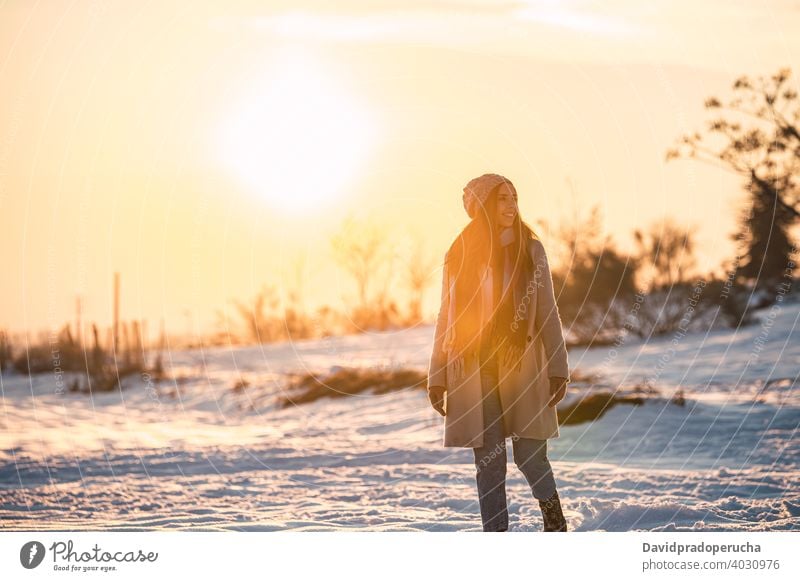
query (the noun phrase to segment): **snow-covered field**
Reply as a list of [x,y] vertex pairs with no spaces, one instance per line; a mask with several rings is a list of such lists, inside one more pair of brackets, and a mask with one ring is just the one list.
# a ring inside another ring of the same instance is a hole
[[[431,347],[431,326],[406,331],[248,348],[172,352],[166,364],[175,380],[155,385],[143,378],[129,378],[122,393],[87,395],[61,392],[59,377],[4,374],[0,380],[3,407],[0,411],[0,526],[3,530],[160,529],[223,530],[481,530],[471,450],[441,447],[441,418],[429,407],[423,390],[407,389],[384,395],[358,395],[279,410],[275,405],[289,373],[307,370],[323,373],[338,365],[426,367]],[[549,440],[549,454],[571,530],[797,530],[800,526],[800,465],[798,376],[800,372],[800,305],[788,304],[761,313],[761,325],[643,341],[628,339],[622,347],[570,350],[571,367],[600,377],[591,390],[650,383],[663,395],[640,406],[618,405],[592,423],[561,427],[561,438]],[[541,514],[520,473],[510,463],[508,487],[512,530],[541,530]],[[683,407],[670,402],[669,396],[681,387],[687,400]],[[566,404],[588,387],[574,384]],[[242,377],[250,383],[243,391],[232,388]]]

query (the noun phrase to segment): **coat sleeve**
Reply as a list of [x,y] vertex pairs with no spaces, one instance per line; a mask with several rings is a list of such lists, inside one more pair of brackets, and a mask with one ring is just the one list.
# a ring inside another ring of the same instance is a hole
[[428,374],[427,387],[438,386],[447,387],[446,375],[447,359],[447,355],[443,348],[445,335],[447,330],[450,292],[449,277],[446,261],[442,273],[442,284],[440,309],[436,321],[435,326],[433,348],[430,360]]
[[535,331],[542,340],[547,358],[548,372],[548,377],[561,377],[569,379],[569,367],[566,346],[563,334],[561,321],[554,293],[554,286],[547,256],[543,244],[538,240],[534,240],[534,276],[537,294],[535,317]]

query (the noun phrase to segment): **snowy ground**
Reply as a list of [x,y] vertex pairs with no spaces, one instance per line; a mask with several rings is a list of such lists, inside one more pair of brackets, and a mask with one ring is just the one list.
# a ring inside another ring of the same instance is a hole
[[[3,375],[0,417],[0,526],[3,530],[156,529],[227,530],[480,530],[471,450],[441,447],[441,419],[429,408],[423,391],[410,389],[388,394],[320,400],[312,404],[281,410],[274,406],[288,373],[306,370],[324,372],[337,365],[426,366],[431,347],[432,327],[400,332],[250,348],[173,352],[167,366],[177,380],[155,386],[140,378],[126,381],[123,392],[93,396],[61,392],[54,376]],[[570,351],[570,364],[584,374],[599,373],[599,388],[651,383],[664,395],[641,406],[618,405],[594,423],[561,427],[561,438],[549,440],[549,454],[571,530],[797,530],[800,526],[800,446],[799,442],[800,306],[786,304],[778,310],[762,312],[763,323],[736,331],[724,330],[642,342],[629,339],[622,347]],[[541,530],[540,512],[518,470],[510,463],[508,485],[512,530]],[[688,401],[682,407],[669,402],[670,394],[681,387]],[[241,377],[251,384],[241,392],[232,388]],[[571,386],[571,398],[585,388]]]

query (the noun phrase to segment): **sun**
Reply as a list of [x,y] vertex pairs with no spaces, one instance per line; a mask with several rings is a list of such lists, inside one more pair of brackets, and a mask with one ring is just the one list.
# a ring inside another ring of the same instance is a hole
[[338,80],[314,59],[297,55],[282,58],[281,63],[248,88],[248,92],[235,106],[223,124],[220,140],[221,156],[226,166],[254,192],[274,206],[288,212],[302,212],[321,209],[345,195],[347,185],[364,165],[374,147],[375,119],[366,106],[353,94],[348,93]]

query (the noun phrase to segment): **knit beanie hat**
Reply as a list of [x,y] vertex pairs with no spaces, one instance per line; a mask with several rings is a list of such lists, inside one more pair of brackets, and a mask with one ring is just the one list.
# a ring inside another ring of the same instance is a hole
[[488,173],[473,179],[465,186],[462,201],[465,209],[470,218],[474,218],[482,205],[485,203],[492,190],[504,183],[508,184],[512,191],[516,194],[516,190],[512,182],[500,174]]

